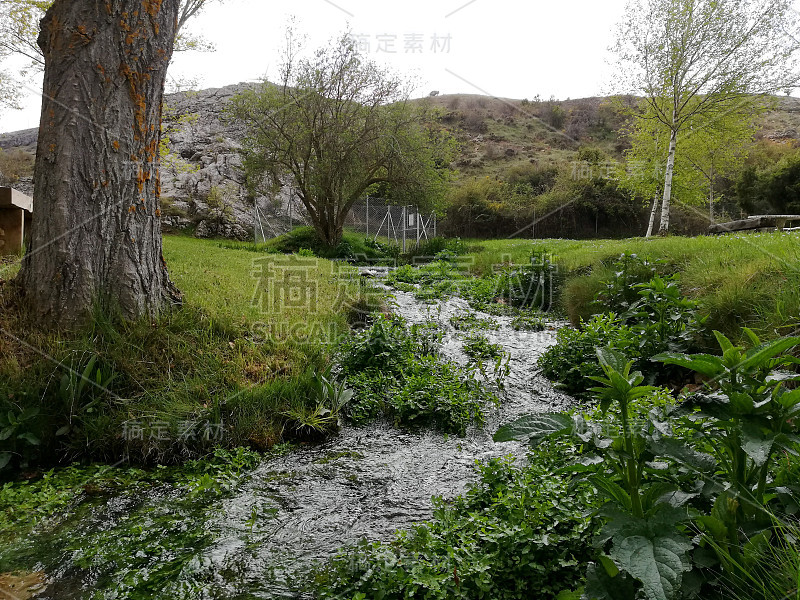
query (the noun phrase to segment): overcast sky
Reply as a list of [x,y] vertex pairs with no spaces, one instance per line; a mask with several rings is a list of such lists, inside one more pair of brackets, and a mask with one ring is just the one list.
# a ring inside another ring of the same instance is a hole
[[[508,0],[405,0],[401,2],[382,2],[378,0],[295,0],[291,2],[272,2],[268,0],[227,0],[223,3],[214,2],[188,25],[192,32],[201,33],[217,47],[214,53],[176,53],[169,75],[178,79],[197,78],[202,89],[276,76],[287,25],[294,17],[297,30],[308,35],[308,48],[319,47],[349,27],[370,57],[420,79],[419,97],[435,90],[445,93],[473,93],[521,99],[534,97],[566,99],[611,93],[608,47],[614,42],[615,24],[621,19],[626,0],[561,0],[556,2]],[[0,115],[0,132],[39,126],[39,102],[36,94],[30,94],[24,111],[6,111]],[[41,84],[37,80],[31,87],[38,90]]]

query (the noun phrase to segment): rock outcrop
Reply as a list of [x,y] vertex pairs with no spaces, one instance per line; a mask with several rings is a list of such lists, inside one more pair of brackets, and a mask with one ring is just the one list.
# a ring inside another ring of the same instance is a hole
[[[224,87],[194,92],[184,92],[166,95],[163,116],[163,139],[169,152],[162,160],[161,176],[162,192],[162,222],[166,230],[193,228],[197,237],[224,237],[251,241],[256,230],[269,229],[269,237],[287,230],[289,220],[283,216],[289,201],[288,193],[280,193],[277,197],[253,196],[246,189],[240,149],[243,134],[240,128],[225,119],[225,108],[231,98],[245,90],[255,88],[258,84],[243,83]],[[38,129],[29,129],[0,135],[0,149],[22,149],[35,154]],[[22,178],[13,186],[26,194],[34,195],[31,178]],[[259,216],[270,223],[259,222],[255,209],[257,203],[260,207]]]
[[162,206],[163,222],[166,227],[181,228],[194,227],[197,237],[226,237],[244,240],[253,238],[255,226],[255,202],[264,199],[251,197],[247,192],[240,154],[242,131],[225,119],[225,108],[232,97],[246,89],[253,88],[256,84],[240,84],[221,88],[167,95],[163,118],[164,138],[170,153],[162,159]]

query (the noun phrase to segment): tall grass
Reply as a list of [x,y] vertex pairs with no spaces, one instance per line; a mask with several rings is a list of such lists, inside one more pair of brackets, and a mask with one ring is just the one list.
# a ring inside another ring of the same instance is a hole
[[[314,258],[292,285],[303,302],[270,304],[264,277],[279,275],[291,259],[223,248],[214,242],[181,237],[166,237],[163,250],[173,280],[184,293],[185,305],[154,320],[121,323],[99,312],[85,328],[70,334],[39,331],[26,325],[24,308],[15,296],[12,284],[0,285],[0,411],[21,415],[27,408],[35,407],[18,433],[30,433],[32,437],[15,438],[0,449],[14,453],[12,465],[82,458],[113,460],[125,457],[138,462],[173,462],[207,452],[214,446],[248,445],[266,449],[285,438],[286,415],[300,404],[315,405],[312,381],[315,371],[324,371],[330,363],[331,345],[348,331],[346,307],[360,300],[363,291],[354,279],[340,276],[329,261]],[[4,273],[12,273],[17,266],[6,262]]]
[[800,325],[800,235],[792,232],[774,232],[688,238],[681,237],[617,240],[584,241],[564,240],[497,240],[480,242],[481,251],[470,255],[475,273],[488,273],[493,266],[510,260],[516,263],[526,262],[534,249],[546,249],[553,254],[559,267],[565,271],[568,279],[560,301],[565,312],[574,323],[591,312],[590,304],[603,281],[611,277],[613,261],[622,253],[633,253],[653,261],[664,261],[659,268],[664,274],[680,273],[682,290],[687,296],[701,301],[701,314],[708,318],[707,325],[732,337],[739,337],[743,325],[751,327],[766,338],[790,333]]

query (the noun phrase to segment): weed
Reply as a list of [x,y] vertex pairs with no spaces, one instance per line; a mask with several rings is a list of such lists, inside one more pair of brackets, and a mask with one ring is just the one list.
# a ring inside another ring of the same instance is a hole
[[474,313],[470,312],[465,314],[454,315],[448,320],[452,327],[459,331],[464,331],[469,332],[475,330],[499,330],[499,324],[492,319],[479,317]]

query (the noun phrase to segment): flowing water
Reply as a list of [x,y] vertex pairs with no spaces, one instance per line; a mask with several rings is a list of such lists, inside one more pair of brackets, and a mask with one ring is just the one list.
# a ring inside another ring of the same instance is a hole
[[[152,591],[155,598],[303,598],[302,594],[292,591],[292,573],[305,571],[313,562],[333,556],[342,546],[362,539],[389,540],[395,531],[432,517],[431,496],[454,497],[476,478],[475,462],[511,453],[524,455],[521,444],[495,444],[490,437],[499,425],[527,413],[567,409],[573,400],[555,391],[534,367],[537,359],[555,340],[555,325],[543,332],[514,331],[508,318],[477,314],[495,320],[500,329],[484,332],[491,342],[501,344],[510,356],[503,403],[488,411],[485,428],[470,430],[463,439],[431,431],[402,431],[387,424],[347,427],[327,442],[264,461],[231,497],[194,511],[193,504],[179,501],[168,487],[91,504],[60,536],[114,545],[119,537],[115,532],[120,523],[134,518],[136,534],[129,541],[133,552],[143,552],[137,545],[159,544],[162,550],[151,557],[144,550],[140,567],[127,576],[135,578],[164,562],[164,556],[176,558],[176,574],[169,586]],[[96,570],[75,564],[75,544],[52,555],[32,541],[30,552],[43,552],[37,566],[53,582],[40,598],[91,598],[94,586],[110,586]],[[431,305],[420,304],[410,293],[396,292],[396,311],[413,324],[433,319],[447,332],[441,346],[445,356],[462,364],[467,360],[460,346],[463,335],[449,325],[449,317],[472,310],[458,297]],[[211,532],[204,537],[191,532]],[[49,548],[60,547],[52,539]],[[118,581],[128,581],[117,573]]]

